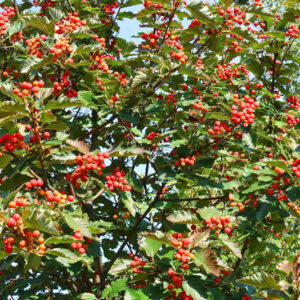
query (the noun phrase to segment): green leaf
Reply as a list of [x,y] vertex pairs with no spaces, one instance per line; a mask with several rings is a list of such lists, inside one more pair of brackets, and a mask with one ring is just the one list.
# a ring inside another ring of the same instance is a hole
[[77,107],[81,107],[82,105],[83,104],[79,102],[74,100],[63,97],[61,97],[61,98],[56,101],[57,100],[50,100],[46,105],[44,108],[44,110],[61,109],[66,108]]
[[131,269],[130,262],[132,261],[128,259],[118,259],[111,268],[109,272],[109,273],[113,275],[113,274],[117,274],[124,271]]
[[215,207],[207,207],[205,208],[204,208],[199,211],[199,216],[200,214],[201,218],[205,220],[205,219],[210,218],[213,216],[219,217],[220,213]]
[[99,299],[93,294],[89,293],[85,293],[81,294],[79,299],[82,300],[95,300]]
[[17,20],[17,21],[11,24],[10,23],[8,27],[7,25],[7,31],[9,36],[11,36],[23,30],[25,26],[25,22],[22,20]]
[[172,245],[171,240],[166,234],[160,231],[155,231],[157,232],[145,232],[139,233],[139,235],[148,239],[155,240],[167,245]]
[[49,20],[46,16],[39,16],[35,14],[33,14],[29,16],[24,16],[25,21],[26,19],[27,24],[37,28],[39,29],[48,35],[53,36],[54,34],[54,22]]
[[270,166],[277,167],[278,167],[283,170],[284,170],[289,173],[290,173],[291,170],[287,167],[283,161],[271,160],[273,161],[267,161],[264,163]]
[[144,300],[148,300],[149,298],[149,297],[145,295],[141,289],[135,290],[136,289],[127,288],[125,293],[124,300],[137,300],[135,299]]
[[43,112],[41,115],[41,122],[44,123],[51,123],[56,122],[56,118],[50,111],[48,112]]
[[48,55],[41,59],[36,57],[37,56],[32,56],[28,57],[24,63],[23,62],[23,66],[21,70],[21,73],[28,73],[34,70],[36,71],[40,69],[45,66],[49,65],[49,64],[53,63],[53,57],[52,55]]
[[[88,261],[82,256],[80,256],[71,251],[71,250],[63,248],[52,248],[54,249],[49,249],[44,253],[47,255],[52,255],[58,257],[58,259],[62,258],[61,262],[65,262],[69,264],[73,264],[79,261],[80,261],[86,265],[88,265]],[[59,259],[58,261],[60,261]]]
[[0,169],[4,169],[9,163],[12,159],[12,157],[10,155],[6,154],[2,154],[0,157]]
[[191,236],[191,246],[189,247],[193,248],[198,247],[202,247],[208,238],[209,238],[210,234],[210,230],[204,227],[203,227],[196,230],[195,230]]
[[92,100],[93,98],[93,93],[89,91],[82,91],[78,92],[78,100],[86,107],[93,107],[95,106]]
[[122,201],[124,204],[124,205],[128,210],[133,217],[135,217],[136,213],[135,207],[135,203],[134,201],[128,192],[127,191],[122,193],[122,198],[121,196]]
[[197,0],[192,0],[190,4],[186,6],[188,7],[187,8],[193,16],[197,18],[201,23],[206,24],[210,26],[215,26],[216,24],[214,15],[213,15],[208,6],[205,5]]
[[282,288],[281,287],[278,281],[270,274],[262,272],[260,273],[257,272],[249,276],[244,277],[236,281],[239,283],[249,285],[260,288],[264,288],[271,289],[279,290]]
[[3,84],[0,84],[0,92],[1,92],[7,96],[11,98],[19,100],[21,103],[22,99],[13,93],[13,88],[11,84],[7,83]]
[[84,219],[65,214],[64,217],[64,219],[68,226],[75,231],[80,229],[80,233],[84,236],[90,238],[92,237],[89,229],[88,222]]
[[84,141],[76,140],[67,139],[66,141],[67,143],[68,144],[80,152],[84,154],[88,154],[89,152],[89,148],[88,146]]
[[103,50],[103,47],[99,43],[97,44],[93,44],[85,45],[83,44],[76,48],[73,53],[72,56],[72,57],[77,55],[80,54],[87,54],[93,52],[95,52],[99,50]]
[[259,204],[257,208],[256,217],[256,218],[258,221],[262,221],[266,216],[272,209],[273,208],[272,201],[273,203],[273,198],[270,196],[263,195],[263,196],[259,198]]
[[219,240],[223,245],[225,247],[229,250],[236,256],[239,258],[243,258],[242,257],[241,251],[238,245],[234,242],[229,239],[226,235],[222,234],[221,234],[217,236]]
[[26,273],[31,269],[35,270],[33,271],[38,271],[41,261],[42,256],[31,253],[29,253],[26,258],[25,256],[26,263],[24,269],[24,273]]
[[67,235],[63,235],[65,236],[54,236],[49,238],[44,242],[46,245],[51,244],[57,244],[70,243],[77,242],[77,240],[71,236]]
[[207,79],[207,76],[204,74],[202,69],[190,64],[185,64],[179,69],[180,74],[185,75],[192,77],[198,78]]
[[61,20],[65,15],[62,11],[54,7],[49,7],[49,12],[53,21],[57,22]]
[[199,267],[203,267],[207,273],[212,274],[216,276],[219,276],[220,274],[220,269],[219,269],[215,255],[215,254],[210,248],[206,248],[201,250],[196,253],[195,254],[194,260],[195,264]]
[[146,238],[146,239],[141,242],[141,249],[143,249],[146,253],[148,256],[153,257],[158,251],[161,248],[162,244],[161,242]]
[[31,210],[28,209],[23,211],[22,215],[24,224],[27,228],[36,229],[54,235],[58,235],[59,233],[57,229],[56,230],[57,226],[58,225],[56,221],[53,221],[50,212],[42,209],[39,209]]
[[193,213],[189,211],[182,211],[184,210],[180,211],[168,216],[167,219],[169,222],[183,224],[201,224],[204,222],[200,220],[199,220],[196,214]]
[[250,7],[247,12],[248,13],[254,14],[259,16],[274,17],[274,15],[270,9],[265,5],[260,7],[256,6],[250,6]]
[[149,152],[144,149],[140,147],[133,146],[129,146],[129,147],[122,143],[112,148],[108,151],[110,155],[110,157],[125,157],[141,155],[146,154],[150,154]]
[[111,282],[110,284],[111,286],[110,298],[112,298],[118,296],[121,291],[126,290],[127,286],[127,281],[130,279],[128,278],[122,278]]
[[148,69],[138,70],[132,82],[131,88],[134,89],[139,86],[145,83],[148,83],[153,76],[153,72],[150,70]]
[[187,295],[192,296],[194,300],[206,300],[208,299],[205,294],[205,290],[203,288],[203,284],[198,276],[189,276],[187,277],[186,277],[182,284],[182,288],[183,288]]

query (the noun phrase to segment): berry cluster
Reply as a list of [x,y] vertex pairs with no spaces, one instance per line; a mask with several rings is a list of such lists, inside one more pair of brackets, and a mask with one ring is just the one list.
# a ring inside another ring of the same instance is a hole
[[105,8],[104,9],[106,14],[111,15],[115,14],[115,10],[113,9],[117,9],[119,6],[118,7],[118,3],[116,0],[113,4],[109,5],[105,5]]
[[46,205],[51,206],[53,206],[53,203],[65,204],[67,199],[69,202],[73,202],[75,198],[71,195],[66,195],[65,191],[52,191],[46,190],[48,191],[40,190],[39,195],[47,197],[46,198]]
[[15,150],[16,148],[20,150],[24,148],[25,148],[24,136],[17,132],[18,133],[10,134],[6,133],[1,137],[0,138],[0,145],[3,145],[2,150],[2,151],[6,151],[6,150],[11,152]]
[[104,6],[104,10],[107,15],[107,17],[106,18],[102,18],[101,21],[103,24],[107,24],[112,22],[112,18],[111,16],[116,13],[115,9],[118,8],[118,3],[116,0],[114,3],[110,5],[106,5]]
[[47,38],[47,36],[43,34],[39,37],[29,39],[25,41],[25,44],[29,47],[28,54],[30,55],[34,55],[39,58],[40,58],[43,56],[43,52],[40,50],[41,42],[46,40]]
[[71,47],[70,46],[70,41],[65,38],[66,37],[61,37],[54,45],[54,46],[50,48],[50,52],[54,54],[55,56],[53,59],[53,60],[55,63],[60,55],[69,54],[73,52],[73,48]]
[[294,173],[296,177],[300,177],[300,159],[296,159],[292,164],[292,170]]
[[[250,300],[250,296],[251,295],[247,294],[245,295],[240,299],[243,300]],[[257,1],[256,3],[258,3]]]
[[188,57],[183,53],[185,52],[176,52],[172,50],[171,49],[170,54],[171,58],[175,58],[175,59],[179,60],[180,63],[185,63],[188,59]]
[[240,25],[244,24],[244,20],[246,16],[246,15],[239,7],[235,7],[233,8],[229,6],[229,8],[228,6],[224,12],[224,10],[223,8],[219,8],[219,15],[223,16],[228,19],[226,23],[227,25],[231,26],[233,22],[239,25]]
[[[235,196],[231,193],[229,193],[229,195],[228,199],[230,202],[230,206],[233,207],[238,206],[239,210],[239,212],[240,212],[244,211],[245,207],[243,203],[240,202],[236,203],[234,197]],[[231,233],[228,235],[231,236]]]
[[158,48],[157,44],[156,46],[157,40],[160,36],[162,32],[161,30],[157,30],[156,33],[151,32],[149,35],[147,33],[143,33],[141,37],[142,37],[143,40],[145,40],[145,43],[141,43],[140,46],[143,49],[147,49],[147,50],[152,48],[154,49],[158,49]]
[[200,22],[196,17],[191,21],[191,25],[190,23],[189,28],[199,27],[201,23]]
[[166,105],[171,105],[176,106],[177,104],[177,98],[175,97],[176,93],[176,91],[173,91],[173,92],[166,95],[165,94]]
[[120,170],[118,169],[120,168],[115,168],[114,171],[111,171],[111,175],[106,176],[106,185],[109,190],[112,191],[116,189],[118,189],[121,191],[130,191],[131,189],[131,185],[128,184],[128,180],[125,177],[125,172]]
[[[92,240],[88,238],[86,239],[87,243],[76,242],[71,243],[70,247],[75,250],[77,250],[80,254],[84,254],[88,248],[88,243],[89,245],[92,241]],[[83,242],[84,242],[84,239],[80,232],[80,230],[76,230],[76,231],[73,235],[74,238],[82,241]]]
[[31,83],[29,82],[22,82],[20,86],[23,89],[17,88],[13,89],[13,93],[18,96],[21,97],[28,96],[32,96],[32,93],[36,94],[37,93],[38,93],[40,88],[43,88],[45,84],[44,83],[42,80],[38,81],[36,80]]
[[25,187],[26,189],[30,189],[36,187],[42,187],[44,183],[43,182],[41,179],[35,180],[37,179],[34,179],[30,180],[31,181],[25,183]]
[[12,7],[4,7],[2,12],[0,12],[0,36],[3,36],[6,32],[6,28],[7,30],[6,24],[11,20],[9,19],[15,16],[14,8]]
[[179,43],[178,42],[178,38],[180,37],[176,36],[169,36],[171,37],[165,40],[165,44],[173,46],[179,50],[182,50],[183,48],[183,46]]
[[139,258],[135,256],[134,257],[132,253],[128,255],[130,256],[128,257],[133,258],[130,262],[130,266],[133,268],[132,271],[134,273],[143,273],[143,271],[139,268],[145,266],[146,262]]
[[[231,119],[234,124],[239,124],[243,123],[243,126],[246,127],[254,122],[255,114],[255,109],[259,107],[259,103],[255,101],[249,95],[245,95],[244,97],[244,101],[240,101],[239,103],[239,107],[235,106],[237,105],[232,105],[231,110],[232,108],[232,115]],[[237,103],[239,95],[235,94],[234,96],[235,102],[236,103]]]
[[99,90],[104,90],[105,89],[104,82],[100,79],[102,78],[97,77],[95,80],[96,85],[101,89]]
[[[35,230],[31,233],[27,228],[23,229],[23,219],[19,213],[13,213],[12,217],[8,217],[6,221],[6,225],[10,230],[10,232],[15,231],[19,240],[18,245],[21,248],[27,248],[27,251],[32,251],[32,249],[37,249],[33,252],[37,252],[39,255],[43,255],[46,248],[46,245],[40,245],[44,243],[44,239],[41,235],[40,230]],[[13,245],[15,241],[15,237],[8,237],[4,239],[5,253],[12,253],[13,249]],[[33,245],[36,241],[39,246]]]
[[226,122],[225,121],[219,122],[221,121],[215,121],[214,123],[214,127],[208,129],[208,133],[212,135],[218,135],[222,134],[226,132],[227,133],[231,132],[231,128],[227,126]]
[[176,260],[180,260],[183,263],[179,266],[184,270],[188,270],[189,269],[189,265],[188,264],[189,260],[194,258],[194,256],[188,249],[188,248],[191,243],[191,239],[189,238],[184,238],[182,234],[183,233],[174,233],[172,236],[173,240],[172,241],[172,245],[177,248],[179,248],[175,253],[175,258]]
[[197,60],[196,67],[199,68],[204,68],[204,64],[202,64],[202,58],[199,56]]
[[118,101],[119,100],[118,96],[113,95],[113,97],[112,95],[109,101],[108,100],[109,104],[112,104]]
[[91,56],[91,60],[95,62],[94,63],[90,68],[92,70],[101,70],[106,73],[109,74],[110,72],[109,66],[108,65],[106,61],[107,61],[110,59],[114,59],[114,57],[110,55],[103,54],[103,55],[98,52],[97,52]]
[[299,109],[300,109],[300,100],[296,97],[298,96],[294,96],[290,95],[287,99],[287,102],[290,103],[290,108]]
[[196,161],[196,156],[191,156],[189,155],[185,158],[180,158],[179,161],[175,161],[175,166],[179,166],[183,167],[187,165],[187,164],[190,165],[194,165]]
[[192,103],[193,108],[197,109],[198,110],[203,111],[205,113],[209,111],[207,107],[206,109],[203,105],[203,102],[199,101],[200,102],[196,102]]
[[102,45],[102,47],[106,48],[104,47],[106,47],[106,43],[105,38],[99,38],[99,37],[96,33],[93,37],[94,40]]
[[57,29],[56,27],[55,33],[60,34],[66,33],[67,32],[71,32],[76,30],[82,27],[82,26],[86,26],[86,21],[84,20],[81,21],[79,17],[78,16],[78,12],[74,12],[72,15],[72,13],[68,13],[67,16],[64,17],[61,22],[56,22]]
[[287,115],[287,119],[286,123],[291,127],[293,127],[300,121],[298,117],[296,117],[293,115]]
[[[171,269],[169,270],[168,271],[168,275],[170,276],[169,281],[172,283],[169,283],[167,287],[170,292],[171,290],[171,299],[178,299],[189,300],[193,300],[192,296],[187,296],[186,293],[182,288],[182,280],[183,282],[182,274],[178,273],[175,276],[175,271]],[[182,289],[177,295],[177,292],[173,289]],[[170,300],[170,297],[165,297],[164,300]]]
[[232,78],[236,78],[241,75],[241,73],[248,75],[250,70],[246,69],[245,65],[240,66],[237,68],[233,68],[233,70],[232,71],[231,66],[235,65],[235,63],[229,63],[228,66],[226,64],[220,65],[218,64],[216,65],[217,69],[217,75],[221,81],[229,81],[230,83],[229,85],[232,85],[232,82],[231,82]]
[[[55,0],[43,0],[45,1],[41,1],[40,5],[41,7],[41,11],[40,15],[44,16],[42,15],[45,15],[41,12],[43,11],[47,11],[50,9],[48,8],[55,5]],[[33,3],[36,7],[37,6],[39,5],[38,1],[33,1]]]
[[119,74],[119,72],[115,72],[114,71],[113,76],[119,80],[122,86],[126,86],[127,82],[126,77],[127,76],[126,73],[123,73]]
[[295,25],[291,25],[287,32],[285,34],[287,37],[298,38],[300,31]]
[[16,33],[11,36],[12,43],[17,43],[15,42],[19,41],[23,40],[24,37],[22,31],[20,31]]
[[29,205],[29,204],[26,199],[22,198],[17,198],[9,202],[8,207],[12,209],[13,209],[17,207],[24,207],[28,205]]
[[211,218],[205,219],[205,223],[210,230],[217,229],[215,234],[219,234],[221,231],[222,230],[227,234],[230,236],[232,236],[231,229],[232,231],[232,226],[230,223],[230,219],[228,216],[222,217],[224,216],[219,217],[213,216]]
[[161,9],[163,8],[163,4],[154,2],[155,1],[150,1],[144,0],[144,7],[147,8],[151,7],[155,9]]
[[151,141],[155,139],[155,137],[160,137],[161,135],[161,134],[153,132],[150,132],[146,137],[146,139]]
[[[227,52],[230,52],[232,50],[235,52],[239,52],[243,50],[243,49],[238,42],[239,41],[232,41],[230,46],[228,46],[228,42],[226,39],[225,43],[228,47]],[[234,34],[231,34],[230,36],[238,39],[239,40],[243,40],[243,38],[242,37],[238,37]]]
[[88,171],[91,170],[96,170],[98,175],[102,175],[102,170],[106,167],[104,163],[104,160],[109,157],[109,153],[105,152],[104,153],[100,152],[96,155],[92,156],[91,154],[83,155],[84,156],[78,155],[76,158],[77,163],[78,167],[75,170],[74,174],[67,173],[66,178],[69,181],[78,188],[80,187],[80,183],[77,181],[79,180],[83,182],[86,182],[88,178],[87,179]]

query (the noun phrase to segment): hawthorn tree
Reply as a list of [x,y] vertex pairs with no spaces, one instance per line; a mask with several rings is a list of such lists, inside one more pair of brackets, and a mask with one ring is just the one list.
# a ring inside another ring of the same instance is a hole
[[[298,0],[277,1],[242,1],[222,0],[213,2],[170,0],[143,1],[139,0],[72,0],[1,1],[0,18],[0,177],[0,299],[180,299],[209,300],[242,299],[287,299],[296,300],[300,298],[300,271],[299,216],[300,212],[299,81],[300,55],[299,51],[300,8]],[[127,29],[126,19],[136,20],[129,24],[136,24],[136,35],[129,41],[121,36]]]

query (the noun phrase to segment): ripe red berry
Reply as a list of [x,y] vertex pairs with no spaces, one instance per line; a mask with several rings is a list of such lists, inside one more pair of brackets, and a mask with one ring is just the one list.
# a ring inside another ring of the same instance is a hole
[[12,227],[16,225],[16,220],[13,218],[8,218],[7,222],[7,226]]
[[46,139],[50,138],[50,136],[51,136],[49,132],[47,132],[47,131],[43,133],[43,137]]

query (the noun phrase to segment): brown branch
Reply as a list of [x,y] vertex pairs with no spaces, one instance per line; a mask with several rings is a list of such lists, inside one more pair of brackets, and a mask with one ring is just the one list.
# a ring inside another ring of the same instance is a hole
[[97,132],[99,132],[103,129],[109,124],[113,122],[117,117],[116,115],[112,115],[112,117],[110,118],[102,124],[94,128],[82,136],[82,138],[85,138],[91,134],[93,134]]
[[[246,239],[244,243],[241,251],[241,255],[243,256],[247,249],[250,241],[250,239]],[[236,262],[233,268],[233,272],[237,272],[236,271],[238,268],[242,260],[242,258],[239,258]]]
[[224,199],[227,197],[225,196],[218,196],[214,197],[200,198],[199,197],[189,198],[179,199],[181,198],[162,198],[158,201],[172,202],[176,202],[193,201],[206,201],[215,200]]
[[105,272],[105,277],[106,277],[109,271],[127,244],[130,240],[141,223],[151,210],[154,206],[160,200],[159,196],[161,193],[166,184],[167,183],[164,183],[158,192],[156,197],[155,198],[150,204],[147,209],[139,219],[130,231],[127,237],[119,248],[115,255],[110,261],[107,266]]

